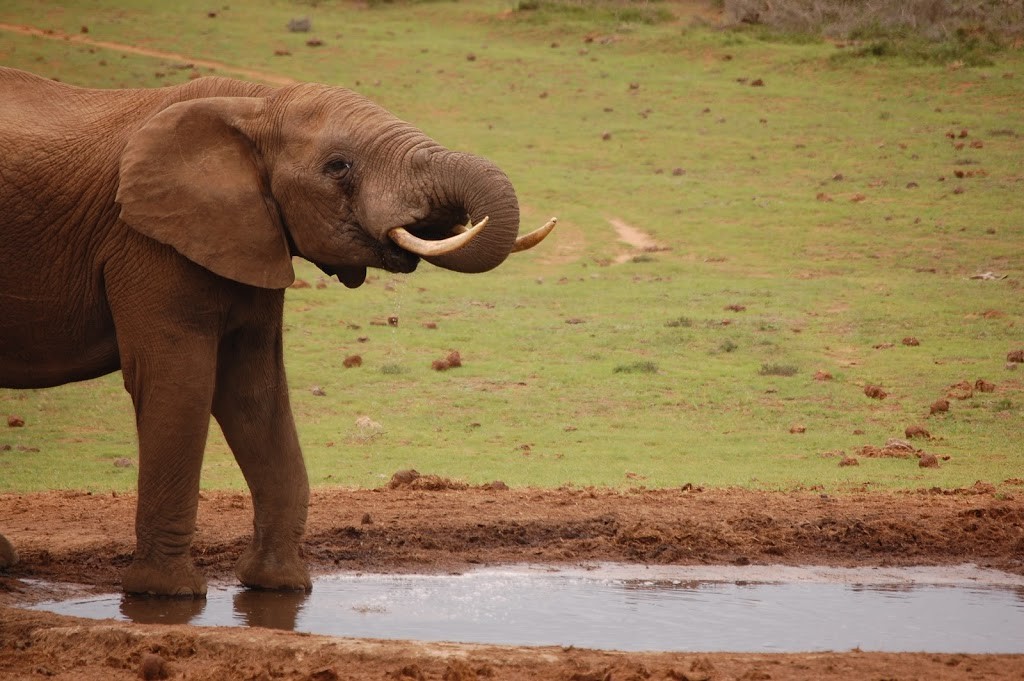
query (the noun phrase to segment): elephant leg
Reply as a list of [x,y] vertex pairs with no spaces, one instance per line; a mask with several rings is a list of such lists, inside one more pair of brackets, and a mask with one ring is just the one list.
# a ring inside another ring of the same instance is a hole
[[213,412],[250,488],[254,509],[254,529],[252,541],[236,564],[236,575],[243,584],[252,588],[307,590],[311,588],[309,573],[300,555],[300,547],[305,527],[309,494],[308,479],[291,411],[284,368],[280,327],[268,325],[238,331],[223,340],[219,354],[217,385],[214,399]]
[[122,577],[125,592],[182,597],[202,597],[207,593],[206,581],[194,566],[190,551],[196,523],[201,468],[208,431],[215,377],[215,343],[213,339],[187,337],[177,339],[173,346],[151,339],[147,347],[160,349],[138,355],[122,352],[122,368],[126,387],[135,405],[139,444],[138,501],[136,515],[136,547],[133,562]]

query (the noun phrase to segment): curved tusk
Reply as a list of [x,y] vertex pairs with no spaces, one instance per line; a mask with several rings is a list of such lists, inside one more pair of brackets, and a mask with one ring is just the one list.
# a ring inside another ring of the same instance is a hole
[[520,252],[532,248],[537,245],[548,236],[557,224],[557,218],[553,217],[542,227],[528,234],[517,238],[511,252]]
[[464,247],[483,230],[487,223],[489,218],[485,216],[479,223],[470,227],[459,227],[464,230],[453,236],[440,240],[428,240],[415,236],[403,227],[398,227],[389,231],[388,235],[393,242],[402,248],[410,252],[423,257],[441,256],[454,252]]

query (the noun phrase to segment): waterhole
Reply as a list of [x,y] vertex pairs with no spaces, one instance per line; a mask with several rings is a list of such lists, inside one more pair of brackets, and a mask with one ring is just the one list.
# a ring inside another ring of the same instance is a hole
[[339,574],[317,577],[311,594],[259,592],[232,586],[211,586],[206,602],[107,595],[43,603],[31,607],[76,616],[148,623],[266,627],[338,636],[523,645],[554,645],[623,650],[773,652],[848,650],[989,653],[1024,653],[1024,577],[966,566],[952,568],[852,569],[743,566],[645,568],[641,566],[607,565],[584,568],[519,567],[483,569],[455,575]]

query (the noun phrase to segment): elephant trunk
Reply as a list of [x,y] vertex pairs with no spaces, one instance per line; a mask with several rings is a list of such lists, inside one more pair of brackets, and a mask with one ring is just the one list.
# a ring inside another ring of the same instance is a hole
[[437,160],[442,165],[436,174],[437,182],[435,189],[438,200],[445,210],[462,214],[475,223],[488,217],[487,225],[465,246],[451,253],[424,258],[433,265],[458,272],[475,273],[487,271],[500,265],[513,249],[519,229],[519,207],[514,188],[505,173],[486,159],[459,152],[447,152]]

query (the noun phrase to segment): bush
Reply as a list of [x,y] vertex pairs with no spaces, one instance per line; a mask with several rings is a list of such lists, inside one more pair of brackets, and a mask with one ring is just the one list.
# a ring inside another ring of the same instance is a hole
[[985,56],[1011,41],[1024,37],[1024,4],[1017,0],[907,0],[903,3],[892,0],[724,0],[725,19],[735,24],[759,25],[782,31],[814,34],[869,43],[853,54],[879,57],[900,56],[929,61],[962,61],[968,65],[985,64]]

